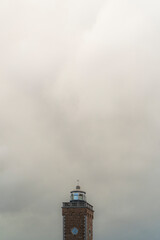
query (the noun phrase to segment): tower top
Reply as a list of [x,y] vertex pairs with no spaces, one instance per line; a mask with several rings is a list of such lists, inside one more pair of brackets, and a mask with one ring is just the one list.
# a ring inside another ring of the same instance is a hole
[[93,210],[93,206],[88,203],[86,197],[86,192],[82,190],[79,184],[79,181],[77,181],[77,185],[74,190],[73,189],[70,193],[70,202],[63,202],[63,207],[61,208],[87,208],[91,210],[93,212],[94,212]]
[[77,180],[77,184],[76,189],[71,191],[71,198],[70,196],[71,201],[86,201],[86,192],[82,190],[81,189],[80,185],[79,184],[79,180]]

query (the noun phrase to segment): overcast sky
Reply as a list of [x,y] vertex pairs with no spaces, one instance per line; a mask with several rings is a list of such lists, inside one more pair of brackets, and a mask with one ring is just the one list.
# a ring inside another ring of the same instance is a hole
[[154,0],[17,0],[0,0],[0,7],[0,240],[62,240],[62,230],[61,203],[69,200],[69,192],[75,187],[77,178],[87,194],[88,202],[94,205],[95,212],[94,227],[94,240],[160,240],[160,69],[160,0]]

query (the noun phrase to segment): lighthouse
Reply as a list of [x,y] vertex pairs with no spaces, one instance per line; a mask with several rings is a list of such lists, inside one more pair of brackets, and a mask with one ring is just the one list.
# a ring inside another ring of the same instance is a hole
[[94,215],[93,206],[87,202],[86,196],[86,192],[82,190],[78,183],[75,189],[70,192],[70,201],[68,202],[63,202],[62,208],[63,224],[63,240],[93,240],[93,217]]

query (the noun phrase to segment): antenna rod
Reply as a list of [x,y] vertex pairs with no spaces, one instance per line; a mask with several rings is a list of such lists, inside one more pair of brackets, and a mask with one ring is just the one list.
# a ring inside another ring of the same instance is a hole
[[79,180],[77,180],[77,186],[79,186]]

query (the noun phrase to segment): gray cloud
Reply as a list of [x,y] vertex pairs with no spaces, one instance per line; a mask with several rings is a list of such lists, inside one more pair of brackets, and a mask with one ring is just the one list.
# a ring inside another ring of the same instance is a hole
[[0,120],[0,229],[2,240],[62,239],[61,202],[69,199],[69,192],[74,187],[76,179],[79,178],[82,186],[86,189],[88,199],[95,207],[94,233],[96,239],[159,240],[160,233],[158,224],[160,212],[159,202],[160,198],[159,189],[160,122],[159,105],[159,65],[160,55],[159,44],[160,38],[159,11],[160,5],[158,1],[115,1],[61,1],[27,1],[9,0],[0,2],[1,53],[0,64],[0,107],[1,111]]

